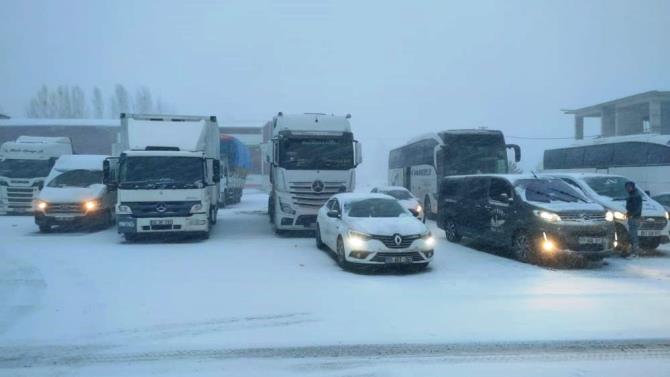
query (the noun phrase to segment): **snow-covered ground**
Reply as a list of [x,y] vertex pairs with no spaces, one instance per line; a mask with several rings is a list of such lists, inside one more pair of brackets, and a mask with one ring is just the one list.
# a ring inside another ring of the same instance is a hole
[[399,375],[492,374],[565,375],[567,370],[584,375],[670,375],[670,257],[666,254],[632,260],[609,259],[607,264],[584,270],[553,270],[521,263],[474,248],[447,243],[442,232],[431,226],[439,238],[432,267],[421,273],[356,274],[342,271],[328,254],[315,248],[313,238],[275,236],[265,215],[266,195],[247,191],[241,204],[220,211],[219,220],[210,240],[173,243],[150,242],[127,245],[114,230],[39,234],[31,217],[0,217],[0,375],[154,375]]

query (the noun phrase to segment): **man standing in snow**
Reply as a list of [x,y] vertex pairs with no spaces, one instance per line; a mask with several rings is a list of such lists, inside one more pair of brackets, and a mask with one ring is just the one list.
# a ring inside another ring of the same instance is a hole
[[626,204],[628,228],[630,243],[630,251],[625,252],[624,257],[631,255],[635,257],[638,256],[639,244],[638,232],[639,228],[642,209],[642,198],[638,190],[637,190],[634,182],[629,181],[625,183],[625,188],[628,193],[628,196],[626,200]]

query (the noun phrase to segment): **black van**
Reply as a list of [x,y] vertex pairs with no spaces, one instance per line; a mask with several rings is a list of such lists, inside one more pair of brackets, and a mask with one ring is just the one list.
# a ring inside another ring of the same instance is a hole
[[451,242],[458,242],[463,236],[510,248],[517,259],[526,262],[541,262],[554,259],[556,255],[566,253],[578,255],[590,260],[599,260],[609,255],[616,244],[613,217],[602,206],[588,199],[559,179],[526,175],[473,175],[467,176],[446,177],[441,183],[439,195],[438,226],[445,231],[447,239]]

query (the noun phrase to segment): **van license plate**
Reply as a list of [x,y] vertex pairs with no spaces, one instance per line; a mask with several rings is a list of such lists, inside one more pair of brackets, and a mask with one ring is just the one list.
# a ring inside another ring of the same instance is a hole
[[661,235],[661,231],[655,230],[640,230],[639,232],[638,230],[638,235],[644,237],[656,237]]
[[403,264],[411,263],[412,262],[412,258],[407,256],[390,256],[385,258],[385,263],[398,264],[398,263]]
[[150,225],[154,226],[157,225],[172,225],[173,221],[172,219],[162,219],[160,220],[152,220],[150,221]]
[[579,237],[579,241],[578,239],[579,244],[586,245],[590,245],[597,244],[599,245],[604,243],[606,239],[599,237]]
[[74,217],[70,216],[57,216],[55,217],[57,221],[70,221],[74,220]]

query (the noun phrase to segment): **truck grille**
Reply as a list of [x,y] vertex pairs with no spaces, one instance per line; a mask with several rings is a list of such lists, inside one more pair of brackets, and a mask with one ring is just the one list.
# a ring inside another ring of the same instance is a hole
[[122,202],[121,205],[125,205],[130,208],[134,217],[142,218],[153,217],[185,217],[190,216],[190,211],[193,206],[200,203],[200,201],[171,201],[167,202]]
[[396,244],[395,239],[395,235],[391,236],[375,235],[371,235],[371,239],[380,240],[387,248],[396,249],[401,249],[409,247],[413,242],[421,237],[420,235],[412,235],[400,236],[401,240],[400,244]]
[[51,214],[57,213],[78,214],[83,213],[83,206],[79,203],[50,203],[46,209],[46,213]]
[[10,211],[31,211],[33,208],[33,201],[38,191],[37,187],[6,187],[7,199],[7,203]]
[[667,224],[667,220],[662,217],[642,217],[640,220],[640,230],[661,230],[665,228]]
[[333,181],[317,181],[310,182],[290,182],[290,193],[295,205],[300,206],[320,208],[332,196],[338,193],[342,192],[342,188],[346,188],[345,182]]

